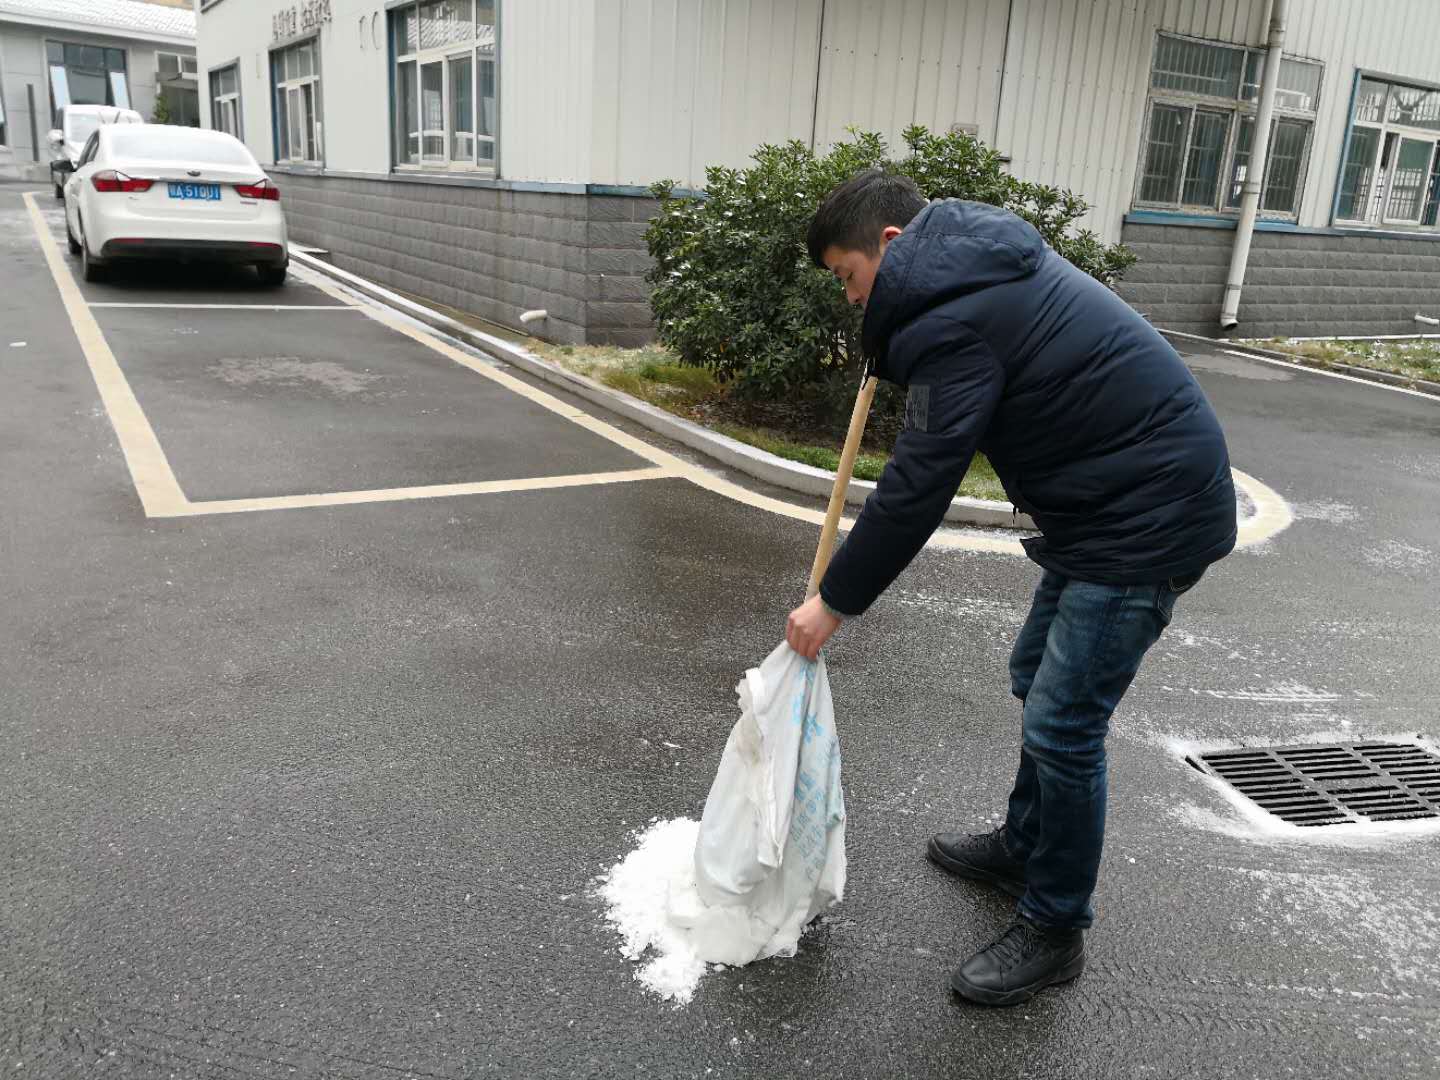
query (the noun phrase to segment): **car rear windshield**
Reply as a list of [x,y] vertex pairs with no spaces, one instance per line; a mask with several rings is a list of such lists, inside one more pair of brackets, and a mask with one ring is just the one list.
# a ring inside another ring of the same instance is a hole
[[69,129],[69,141],[80,144],[84,144],[100,124],[99,117],[92,114],[82,114],[67,117],[67,125]]
[[201,134],[189,129],[162,130],[159,126],[138,125],[132,130],[115,132],[113,138],[114,151],[119,156],[150,161],[175,161],[188,163],[239,166],[254,166],[255,162],[245,147],[236,141]]

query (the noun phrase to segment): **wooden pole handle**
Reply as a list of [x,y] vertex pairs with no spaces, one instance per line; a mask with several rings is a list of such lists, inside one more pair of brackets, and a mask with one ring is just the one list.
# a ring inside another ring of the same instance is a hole
[[845,496],[865,426],[878,383],[876,376],[867,376],[855,402],[829,503],[806,594],[807,599],[816,595],[831,558],[840,520],[845,504]]

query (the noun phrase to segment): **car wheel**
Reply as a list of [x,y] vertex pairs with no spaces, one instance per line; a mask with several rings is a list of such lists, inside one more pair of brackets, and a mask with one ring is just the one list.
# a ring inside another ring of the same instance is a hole
[[87,282],[95,282],[101,280],[103,273],[102,267],[93,257],[89,248],[88,241],[84,239],[82,234],[81,243],[82,277]]
[[286,279],[288,270],[288,263],[279,265],[259,264],[256,268],[262,285],[271,287],[283,285]]
[[67,222],[66,228],[68,249],[71,255],[76,255],[81,254],[82,249],[80,244]]

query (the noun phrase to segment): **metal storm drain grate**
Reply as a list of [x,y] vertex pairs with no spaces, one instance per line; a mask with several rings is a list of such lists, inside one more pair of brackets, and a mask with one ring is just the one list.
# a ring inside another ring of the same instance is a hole
[[1188,756],[1187,761],[1196,768],[1223,781],[1268,812],[1297,826],[1335,825],[1359,821],[1386,821],[1440,817],[1440,757],[1423,747],[1407,743],[1363,742],[1222,750]]

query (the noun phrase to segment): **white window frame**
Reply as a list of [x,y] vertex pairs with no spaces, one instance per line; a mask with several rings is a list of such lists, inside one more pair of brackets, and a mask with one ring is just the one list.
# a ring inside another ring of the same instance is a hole
[[160,50],[155,53],[156,73],[158,78],[162,76],[160,61],[161,56],[173,57],[176,62],[176,73],[172,76],[163,76],[167,78],[179,79],[190,78],[198,78],[199,73],[197,57],[193,54],[186,54],[164,50]]
[[[417,22],[417,38],[422,34],[418,15],[428,0],[418,0],[390,8],[387,34],[391,50],[392,98],[389,111],[393,169],[404,172],[459,172],[490,176],[499,176],[499,131],[481,135],[483,102],[480,92],[482,63],[494,64],[496,125],[498,130],[500,64],[499,47],[501,0],[494,0],[494,38],[487,53],[481,37],[480,0],[472,2],[471,18],[475,33],[470,40],[422,49],[417,45],[413,52],[398,51],[396,25],[405,12],[413,12]],[[453,61],[470,59],[470,104],[471,126],[470,136],[471,154],[468,160],[452,156],[456,133],[452,128],[453,106],[451,86]],[[439,63],[441,74],[441,128],[425,128],[424,72],[427,66]],[[401,70],[406,65],[414,65],[415,90],[413,130],[400,131],[399,101]],[[418,132],[418,141],[413,162],[401,160],[400,143]],[[443,154],[425,154],[427,138],[441,140]],[[482,146],[489,146],[490,158],[482,159],[479,155]]]
[[[212,129],[226,131],[244,142],[244,124],[241,106],[241,74],[239,60],[210,69],[207,75],[207,89],[211,101],[210,122]],[[218,94],[214,92],[218,77],[227,71],[233,71],[235,78],[235,90]],[[217,109],[223,114],[227,108],[233,117],[235,126],[233,131],[216,124]]]
[[[1132,200],[1134,210],[1230,217],[1238,217],[1239,208],[1229,205],[1229,194],[1235,179],[1235,160],[1244,119],[1254,119],[1258,110],[1257,101],[1245,99],[1246,75],[1251,54],[1264,55],[1264,50],[1178,34],[1159,32],[1147,76],[1147,93]],[[1154,87],[1154,67],[1160,40],[1165,38],[1241,52],[1239,83],[1235,98]],[[1142,198],[1153,110],[1158,105],[1188,110],[1180,157],[1180,170],[1176,187],[1176,202]],[[1208,205],[1183,202],[1192,149],[1191,140],[1197,111],[1228,113],[1229,119],[1225,143],[1221,153],[1221,166],[1214,199]],[[1285,53],[1284,59],[1314,65],[1320,69],[1320,85],[1313,100],[1314,110],[1299,109],[1275,103],[1274,118],[1302,121],[1309,125],[1296,178],[1294,206],[1288,212],[1263,209],[1271,178],[1266,176],[1266,192],[1262,192],[1260,217],[1277,221],[1297,221],[1312,155],[1319,102],[1324,90],[1324,67],[1318,61]],[[1278,125],[1272,124],[1269,149],[1273,149]]]
[[[322,165],[324,160],[320,58],[319,35],[270,51],[270,70],[272,123],[277,117],[277,106],[283,95],[286,111],[286,146],[280,146],[277,126],[275,142],[276,164]],[[306,46],[311,47],[312,69],[310,74],[295,77],[277,76],[276,62],[284,63],[283,58],[287,53]],[[311,86],[308,122],[310,140],[313,145],[314,157],[304,156],[305,144],[301,143],[301,157],[294,154],[296,134],[294,121],[297,111],[305,108],[305,90]]]
[[[1360,70],[1357,74],[1357,82],[1343,145],[1332,220],[1334,225],[1360,229],[1389,229],[1432,233],[1440,231],[1440,219],[1434,224],[1424,223],[1431,180],[1440,166],[1440,130],[1403,124],[1389,120],[1391,95],[1398,89],[1437,90],[1436,86],[1381,76]],[[1421,187],[1417,216],[1413,218],[1391,217],[1389,211],[1398,169],[1385,167],[1386,153],[1393,137],[1397,159],[1406,140],[1429,143],[1431,150]],[[1376,148],[1369,165],[1370,186],[1357,217],[1341,217],[1340,209],[1346,170],[1354,132],[1361,129],[1377,133]],[[1359,93],[1360,79],[1385,84],[1386,90],[1381,106],[1379,121],[1356,119],[1355,114],[1360,104]]]

